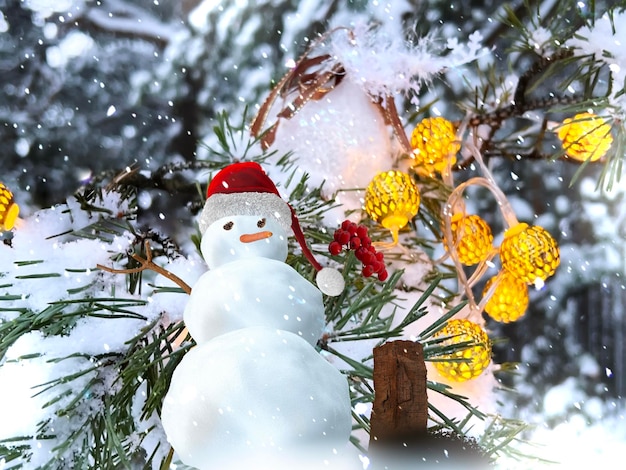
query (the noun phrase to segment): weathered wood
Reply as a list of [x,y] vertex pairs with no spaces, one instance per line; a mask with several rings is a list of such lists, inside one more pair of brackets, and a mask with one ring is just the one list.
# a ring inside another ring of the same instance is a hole
[[424,435],[427,430],[428,411],[426,381],[426,369],[422,344],[412,341],[399,340],[386,343],[374,349],[374,383],[375,395],[371,417],[370,448],[383,447],[387,448],[409,436]]

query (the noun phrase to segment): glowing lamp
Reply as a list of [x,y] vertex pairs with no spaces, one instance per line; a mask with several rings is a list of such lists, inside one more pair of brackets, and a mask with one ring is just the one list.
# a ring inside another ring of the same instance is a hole
[[497,278],[498,282],[491,296],[485,305],[485,311],[490,317],[499,322],[507,323],[516,321],[525,315],[529,302],[528,287],[525,283],[507,271],[503,271],[502,273],[488,280],[483,291],[483,296],[485,296]]
[[553,275],[560,262],[560,255],[558,245],[551,235],[543,228],[539,226],[530,226],[525,223],[519,223],[506,231],[500,249],[500,257],[503,268],[522,281],[528,284],[540,283]]
[[11,230],[14,226],[19,214],[19,206],[14,200],[12,192],[2,183],[0,181],[0,229],[7,231]]
[[611,126],[602,118],[594,114],[585,112],[575,115],[574,118],[565,119],[557,131],[558,136],[568,157],[578,161],[594,161],[598,160],[604,156],[612,145],[613,139],[611,133]]
[[445,338],[442,344],[452,346],[456,344],[469,343],[452,353],[441,357],[442,360],[434,361],[434,366],[443,377],[458,382],[463,382],[478,377],[487,367],[491,360],[491,344],[487,334],[479,325],[466,319],[453,319],[448,322],[446,326],[435,335],[436,338]]
[[460,262],[466,266],[470,266],[486,260],[493,249],[493,236],[489,225],[479,216],[474,214],[468,215],[461,213],[455,213],[451,219],[451,223],[452,243],[449,243],[444,234],[444,245],[447,251],[450,245],[454,247]]
[[433,117],[424,119],[416,126],[411,135],[411,145],[413,149],[413,156],[414,162],[413,167],[417,172],[432,175],[436,172],[441,173],[448,163],[452,166],[456,161],[456,154],[461,146],[456,140],[456,132],[453,124],[449,121],[442,117]]
[[372,219],[391,231],[394,238],[394,243],[397,243],[398,233],[418,212],[420,201],[419,191],[409,174],[399,171],[392,170],[377,174],[369,184],[366,190],[364,204],[365,210]]

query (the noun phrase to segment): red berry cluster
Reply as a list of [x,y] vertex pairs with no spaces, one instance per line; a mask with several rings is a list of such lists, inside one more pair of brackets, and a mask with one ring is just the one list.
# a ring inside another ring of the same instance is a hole
[[341,225],[341,227],[334,232],[334,240],[330,243],[328,248],[330,253],[335,256],[340,254],[344,246],[349,250],[354,250],[356,258],[363,263],[362,273],[364,277],[369,277],[376,273],[380,281],[385,281],[388,277],[388,273],[385,266],[383,253],[377,252],[368,235],[368,230],[366,226],[357,224],[346,219]]

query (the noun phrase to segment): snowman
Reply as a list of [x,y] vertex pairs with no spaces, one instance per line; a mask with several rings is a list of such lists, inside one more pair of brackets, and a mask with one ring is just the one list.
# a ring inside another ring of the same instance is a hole
[[[184,312],[184,322],[197,344],[186,354],[174,372],[163,404],[161,418],[168,440],[184,464],[202,469],[237,468],[237,464],[251,459],[307,453],[313,448],[315,457],[326,460],[347,444],[351,430],[351,408],[347,379],[315,350],[315,346],[323,331],[325,321],[322,291],[329,295],[337,295],[343,290],[343,277],[335,270],[321,267],[308,248],[294,211],[280,196],[274,184],[257,163],[243,162],[229,165],[215,176],[209,185],[206,204],[200,218],[201,252],[209,268],[194,285]],[[306,256],[318,272],[316,287],[287,264],[288,236],[292,231]]]

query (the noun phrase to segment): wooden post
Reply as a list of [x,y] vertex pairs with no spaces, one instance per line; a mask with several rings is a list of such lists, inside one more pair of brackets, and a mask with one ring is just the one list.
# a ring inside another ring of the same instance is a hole
[[405,446],[406,439],[412,440],[419,436],[425,435],[427,431],[428,409],[426,385],[426,369],[422,344],[412,341],[399,340],[386,343],[374,349],[374,383],[375,395],[371,417],[370,450],[382,449],[389,450],[396,446]]

